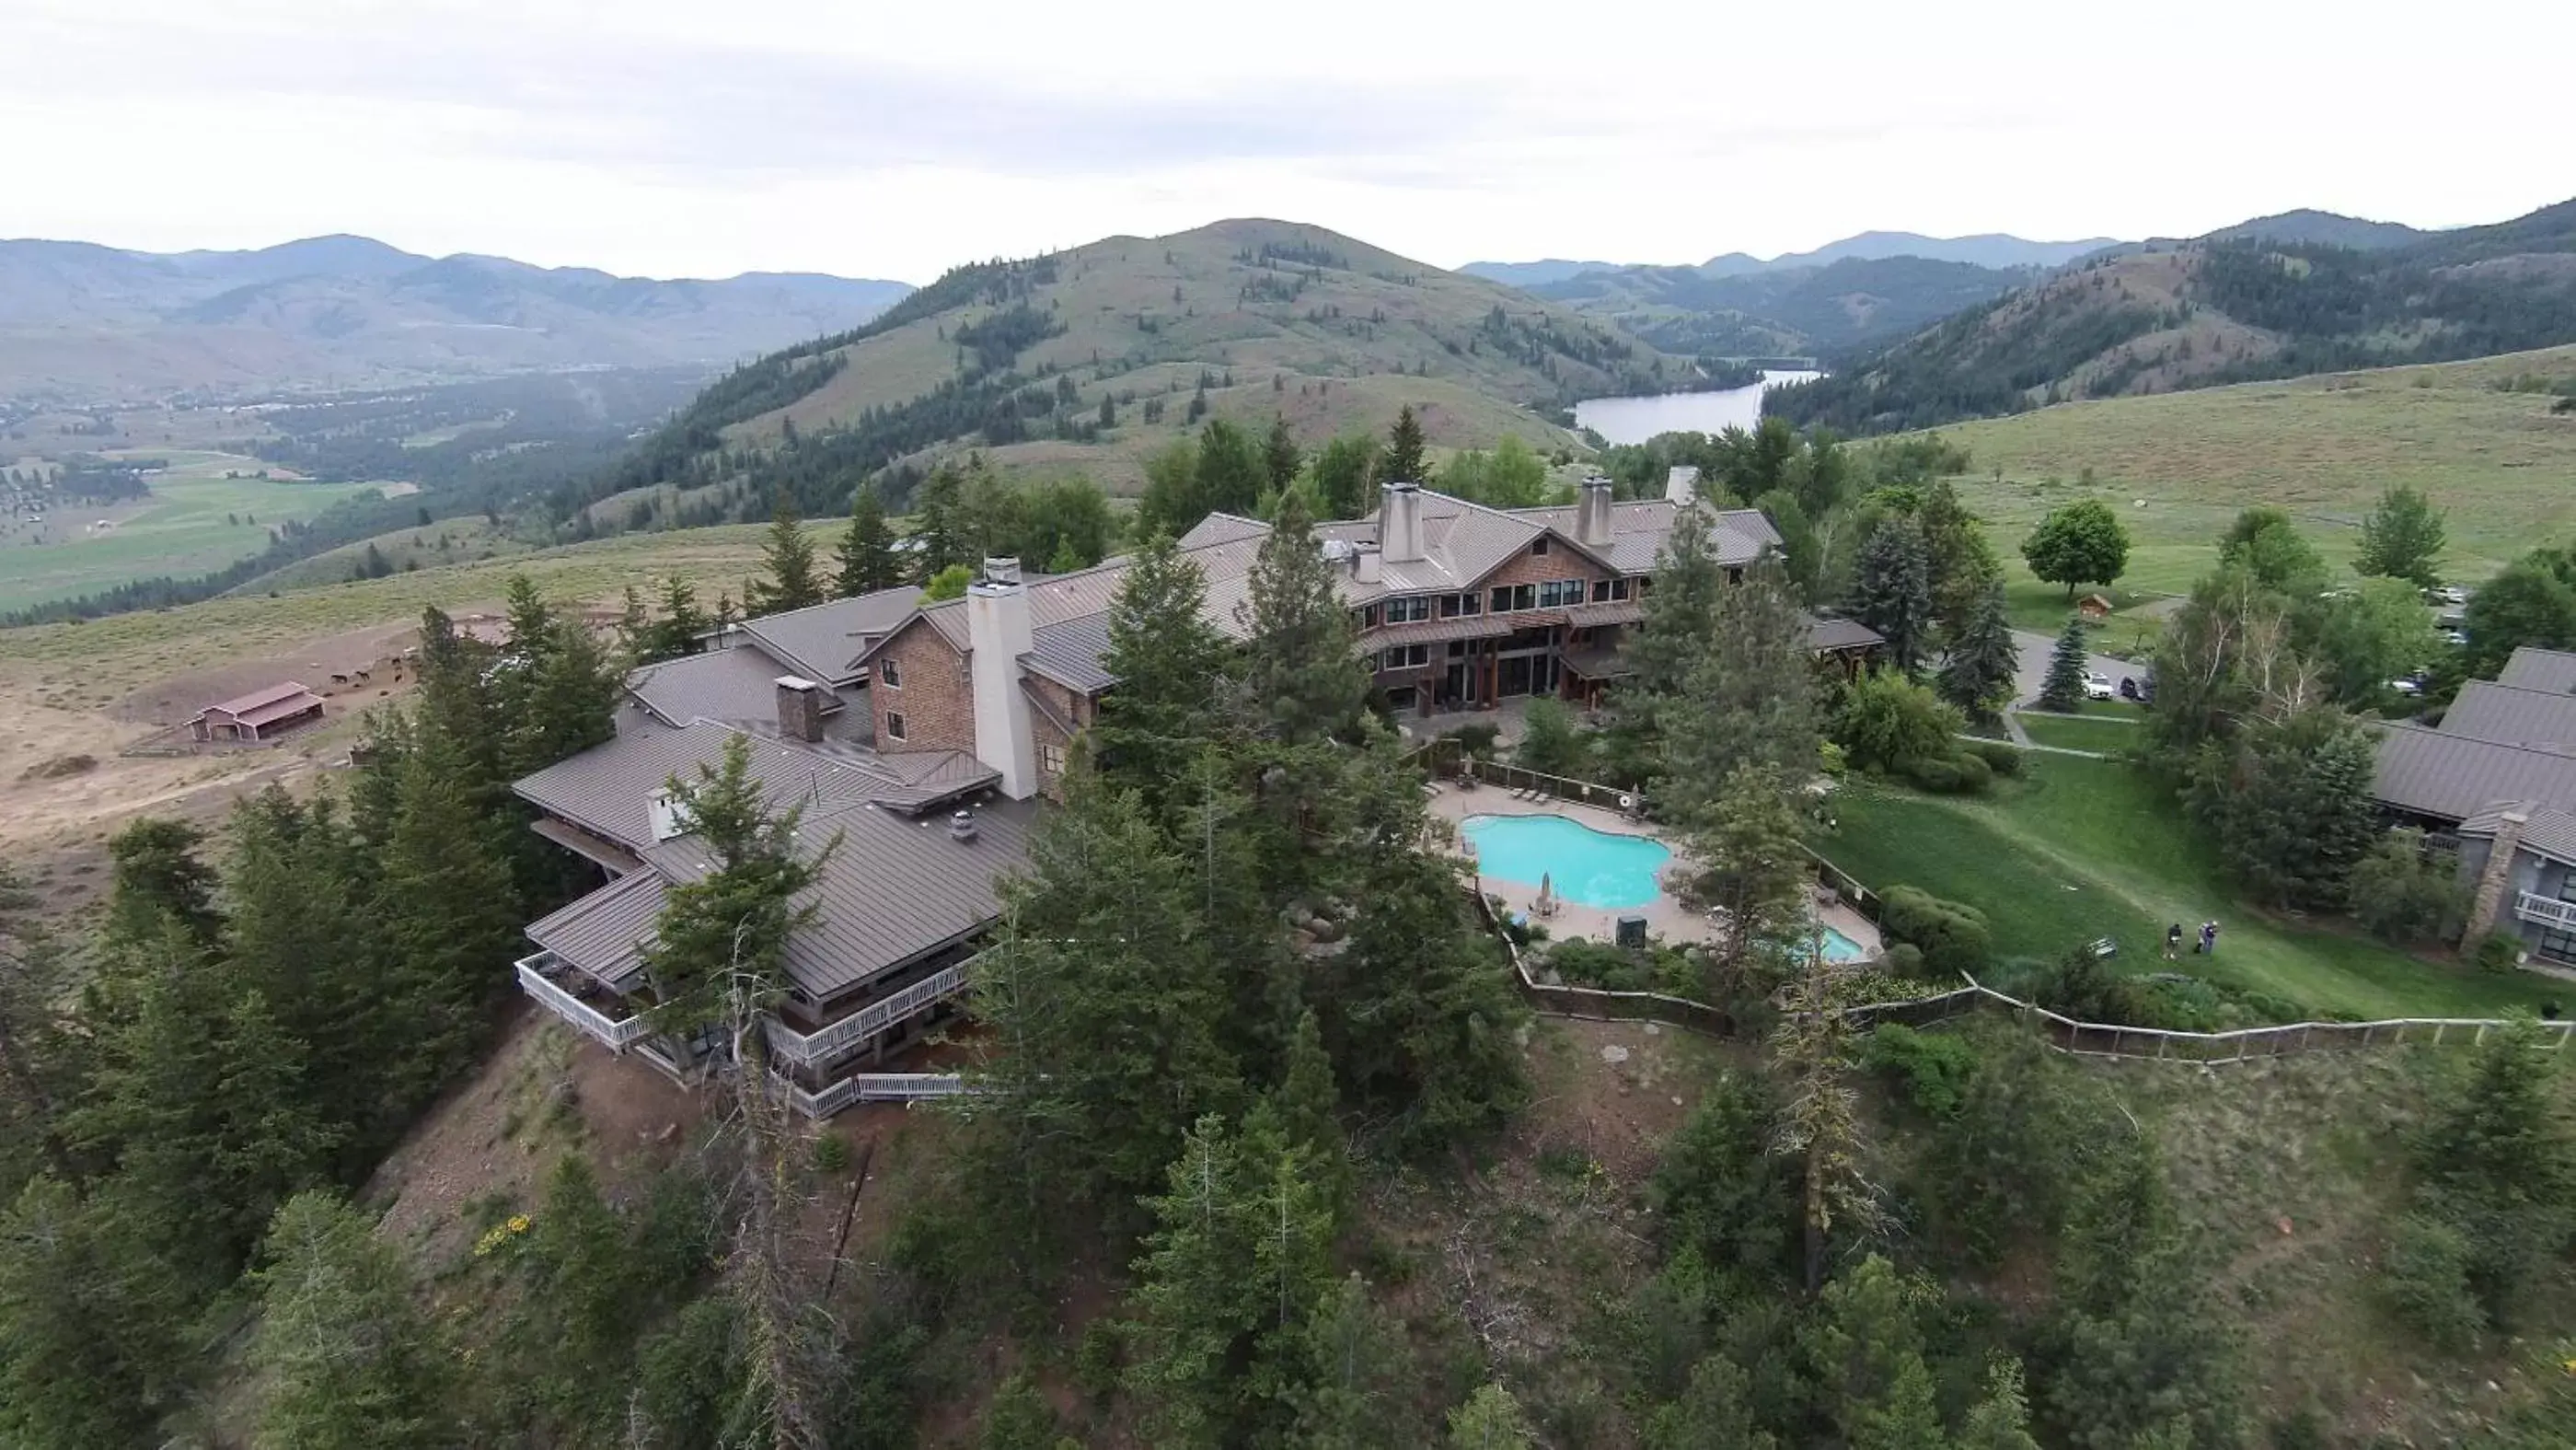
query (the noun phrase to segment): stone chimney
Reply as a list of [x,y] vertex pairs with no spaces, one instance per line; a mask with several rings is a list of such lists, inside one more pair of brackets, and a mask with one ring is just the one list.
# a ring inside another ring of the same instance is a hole
[[2491,931],[2503,929],[2509,905],[2507,899],[2514,873],[2514,859],[2529,818],[2527,807],[2502,811],[2486,860],[2480,873],[2461,938],[2462,948],[2468,948]]
[[967,602],[975,754],[980,761],[1001,773],[1000,790],[1011,799],[1027,799],[1037,792],[1034,739],[1029,703],[1022,689],[1020,657],[1033,647],[1032,617],[1017,558],[985,559],[982,577],[968,587]]
[[1412,481],[1394,481],[1382,485],[1378,525],[1379,551],[1384,561],[1399,563],[1424,559],[1420,511],[1420,488]]
[[781,738],[811,744],[823,740],[825,686],[791,674],[775,678],[777,723]]
[[1611,544],[1613,528],[1613,484],[1607,476],[1596,474],[1586,477],[1581,485],[1576,512],[1575,541],[1588,548],[1605,549]]
[[1382,578],[1382,554],[1377,548],[1363,545],[1356,549],[1353,555],[1353,576],[1358,583],[1373,585],[1380,583]]

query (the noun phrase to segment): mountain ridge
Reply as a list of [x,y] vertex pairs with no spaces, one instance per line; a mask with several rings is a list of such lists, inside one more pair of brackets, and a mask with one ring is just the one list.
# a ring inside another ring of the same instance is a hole
[[508,258],[465,253],[428,258],[361,235],[331,234],[255,249],[152,253],[53,238],[0,240],[0,394],[81,402],[159,395],[251,396],[308,389],[441,380],[518,371],[606,366],[712,365],[858,325],[914,290],[906,283],[805,273],[746,273],[723,279],[634,279],[583,267],[546,268]]

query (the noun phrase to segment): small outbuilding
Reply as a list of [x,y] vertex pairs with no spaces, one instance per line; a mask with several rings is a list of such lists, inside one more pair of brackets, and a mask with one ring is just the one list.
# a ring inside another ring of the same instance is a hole
[[189,721],[192,737],[199,741],[232,742],[256,742],[271,739],[300,726],[322,719],[325,702],[300,682],[290,681],[204,708]]
[[2086,622],[2099,623],[2107,619],[2114,611],[2115,606],[2109,598],[2099,593],[2089,593],[2077,602],[2077,611]]

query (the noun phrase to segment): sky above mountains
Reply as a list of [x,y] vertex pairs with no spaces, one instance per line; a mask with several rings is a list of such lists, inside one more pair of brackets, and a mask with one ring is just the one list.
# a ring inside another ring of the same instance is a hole
[[1847,0],[1759,10],[1609,1],[1581,8],[1312,0],[1250,9],[1139,0],[1106,9],[993,0],[975,7],[698,0],[13,0],[11,84],[0,90],[0,133],[21,139],[0,197],[0,235],[78,238],[149,250],[252,246],[346,230],[433,255],[464,250],[655,277],[798,269],[926,281],[951,264],[1258,214],[1315,222],[1444,266],[1482,257],[1595,256],[1685,263],[1734,249],[1769,256],[1871,228],[2041,237],[2187,235],[2295,205],[2431,226],[2498,220],[2566,196],[2563,57],[2576,51],[2576,8],[2557,0],[2499,0],[2449,26],[2328,25],[2295,0],[2183,0],[2148,11],[2088,11],[2029,0]]

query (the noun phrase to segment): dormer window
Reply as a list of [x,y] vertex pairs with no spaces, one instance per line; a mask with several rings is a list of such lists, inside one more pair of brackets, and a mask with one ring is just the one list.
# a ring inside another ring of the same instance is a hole
[[1534,556],[1546,556],[1549,552],[1550,538],[1543,534],[1533,540],[1529,553]]

